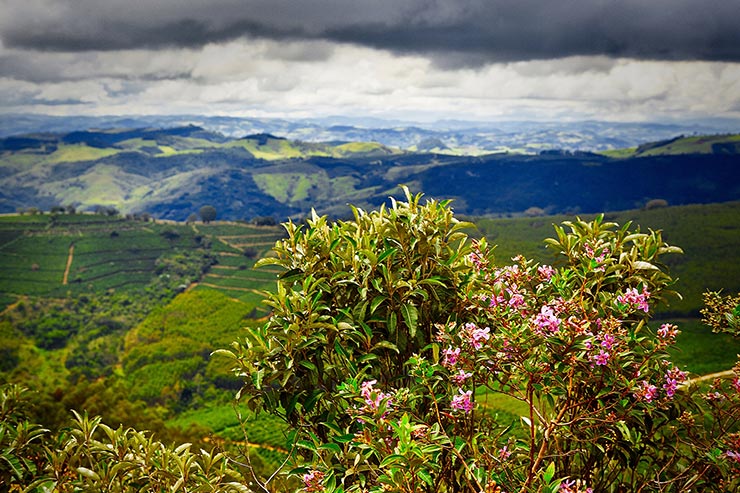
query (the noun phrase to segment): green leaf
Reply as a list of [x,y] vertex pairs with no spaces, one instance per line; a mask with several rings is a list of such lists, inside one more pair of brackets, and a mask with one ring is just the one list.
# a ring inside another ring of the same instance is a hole
[[372,347],[371,351],[374,352],[378,349],[384,348],[385,349],[389,349],[396,352],[397,353],[399,353],[399,349],[396,345],[389,341],[384,340],[379,342]]
[[352,441],[356,438],[355,434],[344,434],[346,435],[342,435],[335,437],[334,436],[334,440],[339,443],[347,443]]
[[316,452],[316,448],[314,444],[311,442],[307,440],[299,440],[296,444],[297,447],[303,448],[311,451]]
[[377,309],[380,304],[384,302],[387,298],[387,296],[383,295],[379,295],[374,297],[370,305],[370,316],[374,315],[373,314]]
[[335,443],[326,443],[321,445],[317,448],[320,450],[328,450],[338,455],[342,453],[342,450],[340,446]]
[[264,369],[261,369],[256,372],[255,372],[251,375],[253,384],[257,390],[262,389],[262,382],[264,374]]
[[77,472],[81,474],[83,476],[94,481],[99,481],[100,479],[99,475],[94,471],[84,467],[77,467]]
[[544,473],[544,480],[547,485],[551,484],[553,478],[555,473],[555,463],[551,462],[548,466]]
[[403,455],[397,454],[393,454],[386,456],[383,460],[380,465],[381,468],[386,467],[390,465],[399,463],[404,464],[406,463],[406,459]]
[[660,270],[656,266],[648,262],[637,260],[639,261],[636,261],[632,262],[632,266],[636,269],[641,270]]
[[299,277],[304,272],[300,269],[296,268],[294,268],[280,275],[279,278],[281,280],[290,280]]
[[411,338],[415,337],[418,324],[418,312],[417,308],[413,305],[409,304],[404,304],[401,308],[402,315],[405,323],[409,330],[409,334]]
[[433,479],[430,473],[426,470],[421,470],[417,471],[417,476],[429,486],[433,486]]

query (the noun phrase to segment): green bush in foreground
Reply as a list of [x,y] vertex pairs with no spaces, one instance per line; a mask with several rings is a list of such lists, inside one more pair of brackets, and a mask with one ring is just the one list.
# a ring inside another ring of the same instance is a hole
[[151,434],[121,427],[114,429],[102,423],[100,417],[90,418],[75,412],[70,428],[52,437],[49,431],[29,422],[24,409],[26,405],[25,390],[17,385],[5,385],[0,390],[0,486],[5,491],[181,491],[202,492],[206,491],[249,492],[244,477],[232,461],[222,452],[201,450],[191,451],[191,445],[169,446],[155,440]]
[[[485,242],[469,243],[445,202],[429,201],[424,205],[407,191],[407,200],[371,213],[355,210],[355,221],[331,223],[314,215],[305,228],[287,224],[288,238],[276,245],[276,258],[269,261],[287,269],[269,302],[275,312],[267,323],[227,354],[236,360],[236,371],[246,379],[242,392],[251,408],[279,415],[291,425],[294,446],[303,459],[291,473],[303,478],[305,491],[553,492],[622,491],[730,491],[740,486],[740,397],[739,366],[733,381],[718,380],[707,393],[688,383],[686,374],[669,362],[667,351],[674,343],[678,328],[668,323],[656,328],[648,325],[654,306],[671,293],[672,280],[661,261],[663,255],[681,251],[663,242],[660,232],[643,233],[598,219],[565,223],[547,243],[559,256],[558,266],[540,265],[519,256],[509,265],[496,265]],[[482,391],[522,402],[527,412],[517,423],[504,420],[475,401]]]

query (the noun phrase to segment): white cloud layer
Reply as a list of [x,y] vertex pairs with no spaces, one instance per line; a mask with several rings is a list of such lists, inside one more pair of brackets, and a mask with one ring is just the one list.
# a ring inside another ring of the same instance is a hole
[[[740,50],[733,48],[736,32],[726,26],[727,1],[705,0],[704,9],[693,18],[686,17],[695,0],[657,1],[653,9],[636,0],[615,0],[610,24],[604,20],[605,11],[584,0],[563,0],[571,16],[552,13],[551,24],[538,9],[550,4],[539,0],[520,0],[520,11],[509,7],[510,2],[468,0],[456,2],[409,0],[394,2],[353,2],[350,9],[346,0],[248,1],[250,12],[242,1],[218,0],[211,2],[160,0],[147,2],[36,0],[0,0],[5,15],[0,20],[0,112],[35,112],[53,114],[168,114],[183,113],[308,117],[334,115],[383,117],[414,120],[453,119],[597,119],[630,121],[740,117]],[[586,48],[577,26],[588,26],[604,44],[598,49]],[[716,52],[698,52],[693,47],[716,46]],[[644,15],[630,24],[626,19],[636,11]],[[661,48],[671,41],[678,47],[673,52]],[[696,30],[715,25],[716,33]],[[419,37],[406,39],[404,28]]]

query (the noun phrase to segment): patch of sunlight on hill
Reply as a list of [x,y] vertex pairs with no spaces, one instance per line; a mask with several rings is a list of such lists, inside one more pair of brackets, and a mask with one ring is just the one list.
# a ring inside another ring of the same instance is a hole
[[368,154],[391,153],[389,149],[381,144],[374,142],[352,142],[335,146],[333,154],[337,157],[341,157],[356,154]]
[[194,190],[198,188],[198,182],[202,179],[217,173],[217,170],[209,169],[200,169],[179,173],[157,181],[151,181],[147,180],[137,186],[130,191],[130,200],[134,203],[138,203],[139,209],[144,208],[148,202],[157,202],[164,201],[179,196],[183,190]]
[[4,153],[0,158],[0,168],[13,168],[17,170],[21,170],[32,166],[39,162],[39,160],[43,159],[43,155],[32,153]]
[[[170,146],[162,145],[158,146],[161,152],[160,156],[165,157],[177,154],[183,152],[178,152],[177,150]],[[200,150],[193,150],[189,151],[185,151],[188,153],[194,153],[203,152]]]
[[310,197],[309,190],[313,188],[326,189],[329,185],[329,180],[324,172],[310,175],[298,173],[272,173],[254,174],[253,178],[258,187],[264,192],[271,196],[282,203],[288,203],[306,200]]
[[158,145],[156,141],[151,139],[135,138],[119,141],[115,146],[124,148],[128,150],[137,150],[143,147],[157,147]]
[[132,200],[131,192],[136,188],[148,184],[149,180],[142,176],[126,173],[116,166],[102,164],[98,164],[79,177],[44,184],[41,189],[54,196],[62,203],[78,203],[84,206],[97,205],[112,205],[119,206],[124,205]]
[[629,148],[617,149],[605,150],[598,153],[608,157],[617,158],[625,158],[633,156],[637,149],[637,147],[631,147]]
[[715,153],[714,145],[723,146],[728,146],[736,151],[740,145],[740,134],[732,135],[691,136],[674,139],[667,141],[644,144],[638,147],[602,151],[601,154],[615,158],[643,157],[671,155],[694,154],[711,154]]
[[85,161],[94,160],[113,155],[122,151],[120,149],[106,148],[104,149],[92,147],[82,144],[75,144],[71,145],[63,144],[45,159],[49,163],[71,162],[78,161]]
[[58,149],[49,155],[46,159],[46,163],[65,163],[79,161],[91,161],[113,155],[118,154],[122,150],[108,148],[104,149],[100,149],[96,147],[91,147],[84,144],[73,144],[71,145],[61,144]]
[[245,149],[252,154],[256,158],[270,161],[289,158],[305,157],[306,154],[297,148],[289,141],[274,139],[269,139],[264,145],[260,145],[256,140],[250,139],[241,139],[241,140],[230,142],[225,147],[237,147]]

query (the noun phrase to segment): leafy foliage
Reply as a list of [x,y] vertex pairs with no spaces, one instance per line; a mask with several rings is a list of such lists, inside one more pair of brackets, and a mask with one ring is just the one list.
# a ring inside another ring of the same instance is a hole
[[[267,304],[274,310],[268,324],[254,331],[246,343],[250,352],[239,360],[250,379],[247,384],[254,397],[248,402],[251,408],[283,413],[289,422],[319,436],[326,436],[327,431],[323,424],[330,416],[337,416],[338,409],[332,396],[347,376],[347,371],[365,373],[386,383],[403,375],[403,364],[413,353],[433,340],[436,321],[452,316],[462,308],[462,288],[473,271],[463,260],[468,247],[460,230],[471,225],[455,221],[445,201],[420,204],[420,195],[413,196],[406,190],[408,203],[393,202],[392,207],[369,213],[354,208],[355,220],[330,224],[325,217],[312,216],[305,228],[290,222],[286,226],[288,237],[275,245],[275,256],[260,260],[259,265],[275,265],[285,269],[275,293],[268,297]],[[237,351],[242,355],[244,347],[237,344]]]
[[[276,258],[263,261],[286,269],[269,303],[275,311],[266,324],[224,353],[235,360],[235,372],[246,379],[241,392],[250,407],[283,417],[293,427],[293,439],[306,461],[291,472],[303,478],[306,491],[535,491],[725,491],[740,487],[738,424],[740,420],[740,365],[732,382],[716,381],[708,394],[686,382],[687,374],[670,362],[668,352],[680,330],[673,324],[649,327],[656,306],[670,296],[673,283],[662,257],[681,250],[664,242],[660,231],[640,232],[602,219],[569,221],[556,228],[557,236],[546,241],[560,260],[555,267],[516,256],[510,265],[496,265],[485,240],[470,244],[445,203],[421,200],[406,191],[407,200],[368,214],[355,209],[355,221],[331,223],[315,214],[305,228],[287,223],[288,238],[276,246]],[[478,395],[499,395],[521,403],[525,412],[517,422],[478,404]]]
[[46,430],[35,424],[29,423],[23,411],[24,389],[17,386],[0,387],[0,483],[13,491],[201,491],[249,492],[239,467],[222,452],[216,450],[191,452],[191,444],[187,443],[174,447],[155,440],[150,434],[123,427],[113,428],[102,423],[100,417],[90,418],[85,414],[74,412],[74,419],[67,431],[53,436]]

